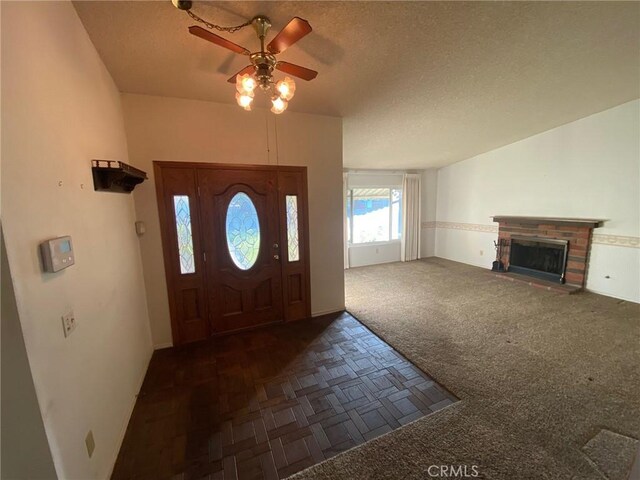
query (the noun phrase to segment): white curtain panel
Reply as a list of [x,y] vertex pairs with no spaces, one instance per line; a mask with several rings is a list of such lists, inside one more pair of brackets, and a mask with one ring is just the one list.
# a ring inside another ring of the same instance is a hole
[[420,174],[405,174],[403,180],[402,234],[401,241],[401,261],[410,261],[419,259],[420,251],[421,211],[421,197]]
[[347,269],[349,268],[349,260],[348,237],[348,230],[347,205],[348,179],[348,173],[344,172],[343,175],[343,230],[344,268]]

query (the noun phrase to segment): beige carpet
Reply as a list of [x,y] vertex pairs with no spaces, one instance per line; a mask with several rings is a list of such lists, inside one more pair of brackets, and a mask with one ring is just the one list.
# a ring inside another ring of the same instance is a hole
[[297,474],[297,478],[346,479],[410,479],[443,478],[431,465],[467,465],[467,473],[472,475],[471,465],[479,466],[479,478],[504,479],[599,479],[608,478],[582,448],[603,429],[637,439],[640,435],[640,305],[589,293],[567,296],[497,279],[489,271],[440,259],[350,269],[346,273],[347,310],[461,399],[458,403]]

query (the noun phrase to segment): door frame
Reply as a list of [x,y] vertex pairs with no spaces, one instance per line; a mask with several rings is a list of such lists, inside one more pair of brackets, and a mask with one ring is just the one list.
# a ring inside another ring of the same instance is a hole
[[[248,164],[192,162],[168,161],[153,161],[157,205],[160,225],[160,232],[163,255],[163,264],[167,286],[173,345],[177,346],[185,343],[185,339],[180,338],[180,327],[178,321],[175,295],[176,287],[174,280],[172,250],[171,246],[175,241],[171,234],[173,230],[170,226],[174,219],[169,217],[168,212],[172,207],[166,204],[166,198],[163,180],[163,168],[198,170],[196,169],[232,169],[252,171],[293,172],[302,174],[302,182],[298,208],[300,221],[299,226],[301,237],[305,239],[300,250],[301,259],[304,259],[304,274],[306,278],[304,292],[306,300],[305,319],[311,318],[309,213],[307,166],[287,166]],[[280,234],[286,236],[286,227],[281,224],[281,220],[286,213],[281,202],[280,188],[277,184],[278,209]],[[203,272],[203,287],[206,293],[209,280],[207,276],[207,269],[203,267],[203,258],[194,258],[195,262]],[[197,184],[196,191],[198,207],[192,215],[201,227],[200,198]],[[281,276],[283,287],[286,280],[286,262],[281,261]],[[285,289],[282,287],[283,322],[292,321],[287,319],[284,311],[285,303]],[[227,335],[241,330],[236,330],[232,332],[211,333],[210,323],[208,323],[210,331],[209,336],[216,336]],[[193,240],[202,245],[202,229],[198,227],[198,234],[200,238]],[[203,307],[208,322],[210,322],[207,301]],[[287,252],[283,243],[280,256]],[[250,327],[250,329],[262,327]]]

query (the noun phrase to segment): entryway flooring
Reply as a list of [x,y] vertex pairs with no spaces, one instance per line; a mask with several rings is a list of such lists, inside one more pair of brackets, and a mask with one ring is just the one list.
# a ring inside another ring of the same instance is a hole
[[213,339],[184,347],[159,350],[154,353],[114,469],[112,479],[272,479],[283,478],[456,402],[455,397],[346,312]]

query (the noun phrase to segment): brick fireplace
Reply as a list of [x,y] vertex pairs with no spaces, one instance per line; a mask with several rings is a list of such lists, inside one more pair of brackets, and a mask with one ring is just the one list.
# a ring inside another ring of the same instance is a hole
[[504,268],[504,276],[514,279],[526,281],[532,285],[571,293],[583,289],[585,284],[593,229],[600,227],[604,221],[593,219],[583,219],[513,216],[494,216],[493,220],[499,224],[498,243],[500,247],[500,260]]

